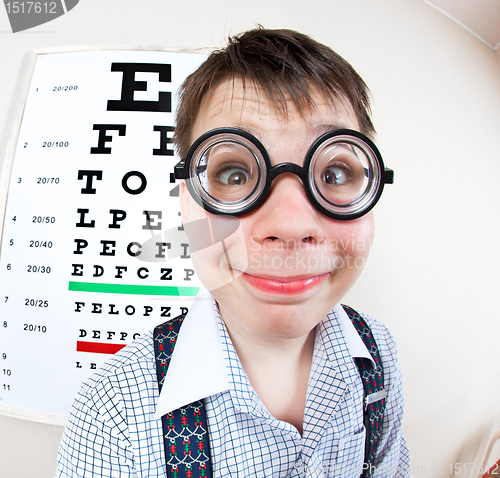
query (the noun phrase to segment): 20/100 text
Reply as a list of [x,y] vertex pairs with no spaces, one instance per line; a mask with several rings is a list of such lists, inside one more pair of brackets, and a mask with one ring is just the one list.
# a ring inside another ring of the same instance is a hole
[[69,142],[67,141],[54,141],[56,142],[49,141],[45,141],[44,140],[42,148],[61,147],[67,147],[69,146]]

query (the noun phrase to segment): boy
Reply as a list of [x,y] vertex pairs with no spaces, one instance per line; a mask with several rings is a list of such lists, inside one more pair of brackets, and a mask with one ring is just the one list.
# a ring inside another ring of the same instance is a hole
[[[204,477],[208,467],[215,476],[256,477],[337,476],[409,477],[409,455],[401,429],[403,406],[401,375],[392,338],[381,324],[365,316],[377,344],[383,368],[385,411],[379,442],[369,471],[365,464],[364,389],[355,358],[364,358],[378,367],[339,302],[362,271],[373,235],[372,208],[392,176],[369,137],[374,134],[366,85],[348,63],[324,45],[294,31],[256,29],[231,39],[227,48],[214,53],[182,86],[174,141],[183,160],[176,168],[176,176],[182,179],[180,193],[182,217],[191,243],[194,266],[206,290],[196,300],[184,320],[158,397],[152,334],[145,335],[118,354],[81,389],[61,444],[57,476],[166,476],[166,460],[174,475],[191,451],[182,454],[170,438],[164,440],[172,455],[165,458],[163,433],[171,434],[171,424],[162,431],[161,418],[200,399],[204,403],[208,430],[209,461],[196,458],[187,467]],[[199,252],[193,252],[203,220],[222,241]]]

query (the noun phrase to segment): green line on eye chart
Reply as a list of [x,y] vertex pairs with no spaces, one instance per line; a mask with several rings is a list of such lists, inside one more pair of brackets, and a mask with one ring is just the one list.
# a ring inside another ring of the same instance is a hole
[[197,295],[200,287],[186,287],[164,286],[135,285],[127,284],[113,284],[103,283],[81,282],[74,282],[70,281],[69,283],[68,290],[72,291],[104,293],[125,294],[145,295],[168,296],[186,296],[193,297]]

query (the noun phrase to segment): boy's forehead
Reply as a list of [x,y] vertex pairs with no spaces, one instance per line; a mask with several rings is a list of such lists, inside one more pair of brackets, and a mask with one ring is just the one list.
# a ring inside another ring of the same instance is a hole
[[277,99],[270,98],[264,90],[256,83],[244,82],[240,79],[224,81],[213,87],[207,94],[203,100],[193,128],[193,141],[201,134],[211,129],[210,125],[224,126],[257,127],[263,122],[285,125],[297,120],[302,121],[312,129],[325,124],[327,129],[338,128],[349,128],[359,130],[359,126],[353,109],[349,101],[345,97],[334,101],[322,94],[314,87],[310,88],[311,105],[305,105],[298,108],[288,93],[284,92],[284,102]]

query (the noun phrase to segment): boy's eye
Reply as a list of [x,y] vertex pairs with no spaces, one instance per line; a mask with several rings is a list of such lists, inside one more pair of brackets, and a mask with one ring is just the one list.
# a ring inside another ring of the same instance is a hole
[[238,186],[245,185],[249,180],[249,175],[243,168],[237,167],[228,166],[216,174],[216,181],[225,185],[234,186]]
[[332,185],[340,185],[345,184],[348,180],[348,175],[347,171],[343,168],[338,166],[331,166],[326,169],[323,174],[322,180],[327,184]]

